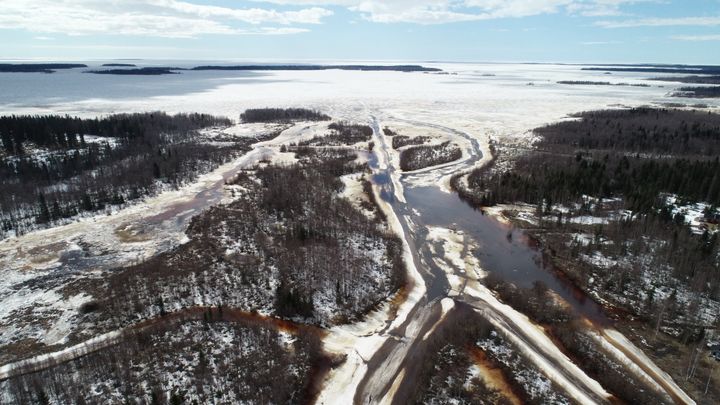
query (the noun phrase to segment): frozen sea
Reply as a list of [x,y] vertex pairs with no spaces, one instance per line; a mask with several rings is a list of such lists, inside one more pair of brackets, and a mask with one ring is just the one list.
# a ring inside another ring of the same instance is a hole
[[[718,109],[720,100],[674,99],[670,95],[681,83],[651,81],[647,79],[658,74],[587,71],[576,65],[431,63],[409,62],[442,69],[442,74],[327,70],[323,71],[183,71],[179,74],[156,76],[127,76],[87,74],[85,70],[100,68],[101,64],[119,61],[87,61],[88,69],[59,70],[55,73],[0,73],[0,113],[60,113],[86,117],[112,113],[162,110],[168,112],[204,112],[236,118],[245,108],[271,106],[276,107],[300,106],[318,108],[338,117],[353,119],[356,111],[401,117],[409,115],[475,122],[482,128],[496,126],[498,130],[527,130],[536,125],[560,119],[570,113],[597,108],[677,103],[690,105],[704,103]],[[128,61],[139,66],[163,66],[186,67],[209,64],[233,64],[229,62],[207,61]],[[556,84],[562,80],[581,80],[617,83],[647,84],[651,87],[609,86],[582,86]],[[342,61],[337,63],[371,63]]]

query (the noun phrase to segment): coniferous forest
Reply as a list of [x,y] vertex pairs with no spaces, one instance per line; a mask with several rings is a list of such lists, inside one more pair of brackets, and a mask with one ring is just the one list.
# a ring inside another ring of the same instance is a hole
[[468,176],[468,183],[473,190],[485,190],[468,196],[481,205],[518,201],[536,204],[545,201],[560,203],[574,201],[583,195],[602,197],[624,196],[629,210],[646,213],[657,207],[656,200],[661,192],[678,194],[690,199],[720,204],[720,115],[694,111],[664,110],[640,108],[631,110],[613,110],[580,114],[578,121],[568,121],[539,128],[535,132],[543,138],[537,145],[537,151],[524,156],[515,163],[515,170],[496,173],[477,169]]
[[[538,240],[549,255],[577,285],[630,312],[652,322],[655,328],[664,327],[687,342],[698,338],[700,330],[715,321],[699,315],[697,308],[720,298],[720,274],[717,261],[720,250],[717,233],[712,230],[717,223],[720,200],[720,114],[687,110],[638,108],[581,113],[575,119],[536,129],[535,133],[541,136],[533,151],[525,153],[513,161],[511,168],[481,168],[470,172],[464,185],[458,175],[452,184],[464,199],[477,206],[524,203],[532,204],[535,223],[522,225]],[[675,208],[673,201],[682,205],[705,207],[694,229],[689,226],[686,210]]]
[[102,210],[111,205],[122,205],[128,201],[154,194],[162,188],[175,188],[248,149],[251,142],[257,142],[254,138],[219,144],[199,141],[199,130],[210,127],[231,125],[230,120],[202,114],[186,114],[170,115],[159,112],[152,113],[112,115],[101,119],[83,119],[67,116],[0,116],[0,138],[2,142],[2,153],[0,161],[0,186],[4,191],[0,197],[0,217],[3,233],[22,232],[44,224],[72,217],[83,212]]
[[286,109],[276,108],[261,108],[259,109],[249,109],[240,115],[241,120],[247,123],[270,122],[288,122],[300,120],[311,121],[321,121],[330,120],[330,117],[317,111],[303,108],[290,108]]

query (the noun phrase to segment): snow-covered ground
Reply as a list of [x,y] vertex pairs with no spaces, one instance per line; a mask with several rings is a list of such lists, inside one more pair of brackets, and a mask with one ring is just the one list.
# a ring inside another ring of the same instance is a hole
[[646,355],[626,337],[616,330],[612,329],[607,329],[603,331],[603,337],[621,352],[636,365],[642,369],[645,373],[653,378],[658,385],[662,386],[671,397],[676,401],[685,404],[693,404],[697,403],[685,393],[675,382],[669,374],[662,370]]
[[683,201],[675,195],[668,195],[665,200],[667,205],[671,210],[673,216],[680,214],[684,217],[684,222],[689,225],[693,233],[698,234],[702,234],[706,231],[712,233],[717,232],[718,226],[709,227],[706,218],[706,213],[709,213],[720,218],[720,209],[704,202],[691,203]]
[[[65,296],[60,292],[65,285],[79,278],[99,278],[108,269],[130,265],[186,242],[185,228],[192,217],[211,205],[225,201],[229,196],[224,183],[240,168],[250,166],[263,159],[275,158],[280,162],[288,162],[292,157],[280,152],[275,140],[257,144],[253,151],[202,176],[195,182],[175,191],[168,191],[146,199],[114,213],[82,217],[71,223],[10,238],[0,241],[0,266],[2,273],[0,280],[0,347],[26,338],[36,340],[48,346],[65,343],[65,338],[72,328],[81,305],[93,299],[86,292],[73,296]],[[276,131],[276,126],[251,124],[256,136]],[[236,136],[241,126],[230,128],[230,136]],[[303,131],[304,126],[290,135],[281,134],[280,137],[291,136]],[[0,353],[0,359],[14,353]]]
[[[403,236],[404,261],[407,267],[408,275],[406,290],[399,305],[394,307],[388,303],[377,310],[369,314],[363,322],[347,325],[337,326],[329,330],[327,335],[323,341],[325,350],[337,354],[343,354],[347,356],[343,364],[330,372],[324,383],[324,389],[317,400],[317,404],[352,403],[357,391],[358,387],[368,371],[368,362],[378,351],[388,339],[394,338],[387,332],[398,328],[410,321],[406,328],[405,338],[412,340],[419,337],[420,330],[429,314],[425,311],[421,316],[410,319],[425,294],[425,283],[415,265],[408,239],[396,214],[388,203],[378,198],[380,208],[387,214],[390,227],[395,234]],[[387,377],[403,372],[398,369],[410,345],[406,340],[384,365],[378,381],[386,381]],[[373,187],[375,194],[379,197],[377,187]]]
[[542,371],[547,377],[580,403],[597,403],[598,399],[608,399],[610,396],[598,382],[588,376],[564,354],[559,349],[540,327],[531,322],[527,317],[507,305],[502,303],[485,287],[477,283],[468,283],[464,291],[471,296],[478,299],[477,305],[478,311],[503,333],[504,337],[508,339],[518,346],[525,356]]
[[[435,185],[447,191],[447,179],[459,168],[482,164],[489,160],[489,139],[528,146],[534,141],[529,130],[581,111],[622,106],[634,106],[696,101],[667,97],[674,90],[666,84],[644,80],[648,74],[616,73],[614,81],[650,84],[650,87],[563,86],[555,83],[560,80],[599,80],[603,72],[582,71],[578,66],[477,64],[432,64],[456,75],[389,72],[313,71],[272,72],[247,80],[219,80],[204,89],[190,88],[183,93],[118,97],[88,92],[86,97],[55,103],[20,100],[0,106],[5,113],[58,113],[91,117],[118,112],[152,111],[209,113],[234,118],[247,107],[313,107],[338,119],[370,124],[373,116],[383,124],[394,123],[410,134],[431,133],[461,145],[464,158],[439,168],[418,171],[400,181],[400,173],[390,173],[397,201],[404,202],[402,186]],[[45,315],[51,320],[45,329],[33,329],[30,337],[52,332],[47,343],[63,342],[64,327],[87,297],[53,297],[52,287],[38,290],[27,282],[69,269],[63,253],[81,252],[88,245],[91,252],[103,252],[111,258],[86,271],[87,276],[102,276],[97,270],[120,263],[129,264],[186,241],[182,226],[176,225],[203,207],[189,203],[206,190],[215,188],[222,190],[209,201],[223,201],[223,182],[236,168],[266,159],[292,163],[292,155],[278,152],[281,144],[310,138],[325,131],[327,123],[300,124],[284,131],[277,139],[259,145],[245,157],[223,166],[181,190],[167,192],[109,216],[85,218],[76,223],[0,241],[0,267],[4,272],[0,285],[0,343],[6,344],[24,335],[9,316],[22,308],[48,308]],[[439,301],[422,311],[416,311],[426,292],[425,283],[413,260],[412,250],[400,219],[388,204],[380,199],[394,232],[404,236],[405,257],[410,278],[405,297],[397,307],[389,303],[367,316],[365,322],[332,328],[323,342],[326,351],[347,355],[345,363],[330,372],[317,403],[350,403],[368,370],[368,362],[389,339],[399,339],[387,332],[404,326],[404,339],[388,357],[386,367],[374,371],[364,390],[370,393],[388,380],[395,389],[404,375],[400,365],[425,324],[434,309],[441,312],[448,309],[448,301]],[[528,343],[516,338],[518,346],[554,382],[582,404],[609,396],[606,391],[577,367],[528,319],[500,302],[473,279],[474,287],[464,290],[496,316],[496,326],[506,329],[508,339],[523,329]],[[443,243],[448,273],[460,265],[458,236],[444,231],[433,240]],[[396,166],[396,156],[379,153],[379,167]],[[256,127],[234,127],[228,136],[249,136]],[[134,228],[133,237],[123,240],[117,232]],[[715,109],[720,108],[720,100],[706,100]],[[157,220],[158,215],[170,212],[171,216]],[[222,140],[222,134],[207,134]],[[144,225],[153,220],[159,221],[153,226]]]

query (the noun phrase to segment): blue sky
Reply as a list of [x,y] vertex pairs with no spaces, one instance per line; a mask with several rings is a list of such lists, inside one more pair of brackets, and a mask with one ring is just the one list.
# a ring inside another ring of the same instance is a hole
[[720,64],[720,0],[313,0],[261,0],[241,1],[219,0],[0,0],[0,38],[3,44],[0,59],[60,59],[67,60],[121,58],[287,60],[405,60],[622,63],[647,62]]

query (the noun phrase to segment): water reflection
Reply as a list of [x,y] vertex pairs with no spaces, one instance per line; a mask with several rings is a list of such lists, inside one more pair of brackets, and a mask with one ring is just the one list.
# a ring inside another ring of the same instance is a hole
[[542,282],[570,303],[575,310],[594,322],[603,324],[610,323],[604,313],[602,307],[588,297],[549,265],[532,245],[524,232],[513,228],[483,214],[463,201],[454,193],[446,193],[435,187],[405,188],[405,196],[408,205],[419,212],[422,223],[427,226],[436,226],[461,230],[478,244],[478,258],[483,269],[498,275],[504,279],[521,287],[530,287],[537,281]]

